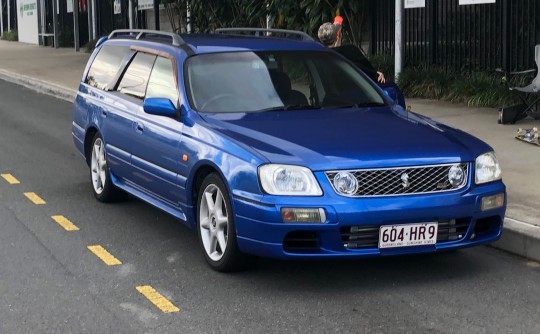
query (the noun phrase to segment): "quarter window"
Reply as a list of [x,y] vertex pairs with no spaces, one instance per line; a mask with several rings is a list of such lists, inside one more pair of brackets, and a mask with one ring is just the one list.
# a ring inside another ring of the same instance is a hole
[[155,62],[149,81],[146,93],[146,97],[149,98],[153,97],[166,98],[170,99],[173,104],[178,108],[178,99],[179,99],[176,81],[174,75],[173,64],[171,60],[162,57],[158,57]]
[[85,83],[102,90],[110,90],[114,84],[113,80],[116,76],[121,66],[122,61],[127,54],[131,52],[128,47],[109,45],[103,46],[94,60],[90,68]]
[[125,72],[117,89],[120,92],[140,99],[144,99],[147,85],[156,56],[143,53],[137,53],[135,57]]

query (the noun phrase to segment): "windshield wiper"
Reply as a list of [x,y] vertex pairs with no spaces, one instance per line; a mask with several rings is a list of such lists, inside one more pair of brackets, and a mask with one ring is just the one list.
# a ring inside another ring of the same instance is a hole
[[385,104],[384,103],[376,102],[366,102],[362,103],[359,103],[347,105],[336,106],[335,108],[345,109],[346,108],[359,108],[372,107],[376,107],[385,106]]
[[308,109],[320,109],[322,108],[318,106],[306,105],[289,105],[285,106],[279,106],[262,109],[258,110],[258,112],[277,111],[297,110]]
[[321,109],[321,107],[320,106],[306,105],[287,105],[286,107],[285,105],[285,110],[293,110],[310,109]]

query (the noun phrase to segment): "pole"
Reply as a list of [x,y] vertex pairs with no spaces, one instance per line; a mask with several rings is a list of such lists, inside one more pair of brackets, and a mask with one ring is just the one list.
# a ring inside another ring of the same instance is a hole
[[0,35],[1,37],[4,33],[3,16],[3,0],[0,0]]
[[53,27],[53,38],[54,48],[59,48],[59,40],[58,21],[58,7],[57,9],[58,4],[57,1],[53,1],[52,3]]
[[399,76],[402,71],[403,65],[403,10],[404,12],[403,4],[403,0],[396,0],[395,3],[395,64],[395,80],[397,80]]
[[74,4],[73,8],[74,28],[74,42],[75,50],[77,53],[80,49],[79,44],[79,2],[78,0],[74,0],[73,2]]
[[129,0],[128,12],[129,28],[129,29],[133,29],[134,28],[133,13],[133,0]]
[[97,12],[96,6],[96,2],[95,0],[91,0],[90,2],[92,10],[92,31],[93,39],[97,39],[98,38],[97,33],[97,19],[96,10]]
[[512,15],[511,12],[512,8],[509,0],[504,0],[503,3],[502,41],[502,68],[506,76],[512,71],[511,66],[511,39],[512,35],[511,28],[511,19]]
[[159,0],[153,0],[154,13],[155,29],[156,30],[160,30],[160,21],[159,4]]
[[87,14],[88,32],[88,41],[92,41],[93,40],[93,36],[92,34],[93,30],[92,27],[93,23],[92,18],[92,8],[90,0],[89,2],[88,0],[86,5],[87,7]]
[[11,0],[7,0],[7,31],[10,31],[11,29],[11,15],[10,4]]
[[[45,34],[45,5],[44,1],[38,1],[38,14],[39,22],[38,37],[39,39],[38,44],[41,46],[45,46],[46,42],[46,37],[42,34]],[[0,1],[0,18],[1,16],[1,0]]]

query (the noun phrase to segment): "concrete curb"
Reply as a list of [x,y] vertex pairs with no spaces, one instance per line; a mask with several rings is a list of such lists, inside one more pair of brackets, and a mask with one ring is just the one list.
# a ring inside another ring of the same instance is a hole
[[[501,239],[490,246],[524,257],[540,262],[540,227],[511,218],[505,217],[503,233]],[[0,69],[0,79],[24,86],[35,91],[55,97],[69,102],[73,102],[77,96],[77,91],[52,83]]]
[[504,228],[502,236],[500,240],[492,244],[491,246],[515,254],[540,262],[540,227],[506,217],[504,223]]
[[0,68],[0,79],[16,84],[21,85],[32,90],[58,98],[68,102],[72,102],[76,99],[77,91],[66,87],[49,82],[37,79],[27,76],[1,69]]

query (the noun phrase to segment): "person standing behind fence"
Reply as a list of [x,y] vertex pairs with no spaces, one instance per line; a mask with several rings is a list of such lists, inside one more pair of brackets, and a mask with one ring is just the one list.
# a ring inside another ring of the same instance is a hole
[[377,83],[380,87],[385,89],[387,92],[392,91],[392,99],[395,99],[398,104],[407,109],[404,96],[398,86],[392,82],[386,82],[386,79],[383,73],[375,69],[359,48],[353,45],[342,45],[342,37],[341,30],[343,22],[343,18],[340,16],[336,16],[333,23],[328,22],[321,25],[318,32],[318,36],[321,43],[339,53],[353,63]]
[[318,37],[322,44],[333,49],[351,61],[375,81],[381,84],[386,82],[385,75],[381,72],[376,70],[364,55],[360,49],[353,45],[342,45],[342,34],[341,30],[343,22],[343,18],[340,16],[336,16],[333,23],[328,22],[321,25],[318,31]]

